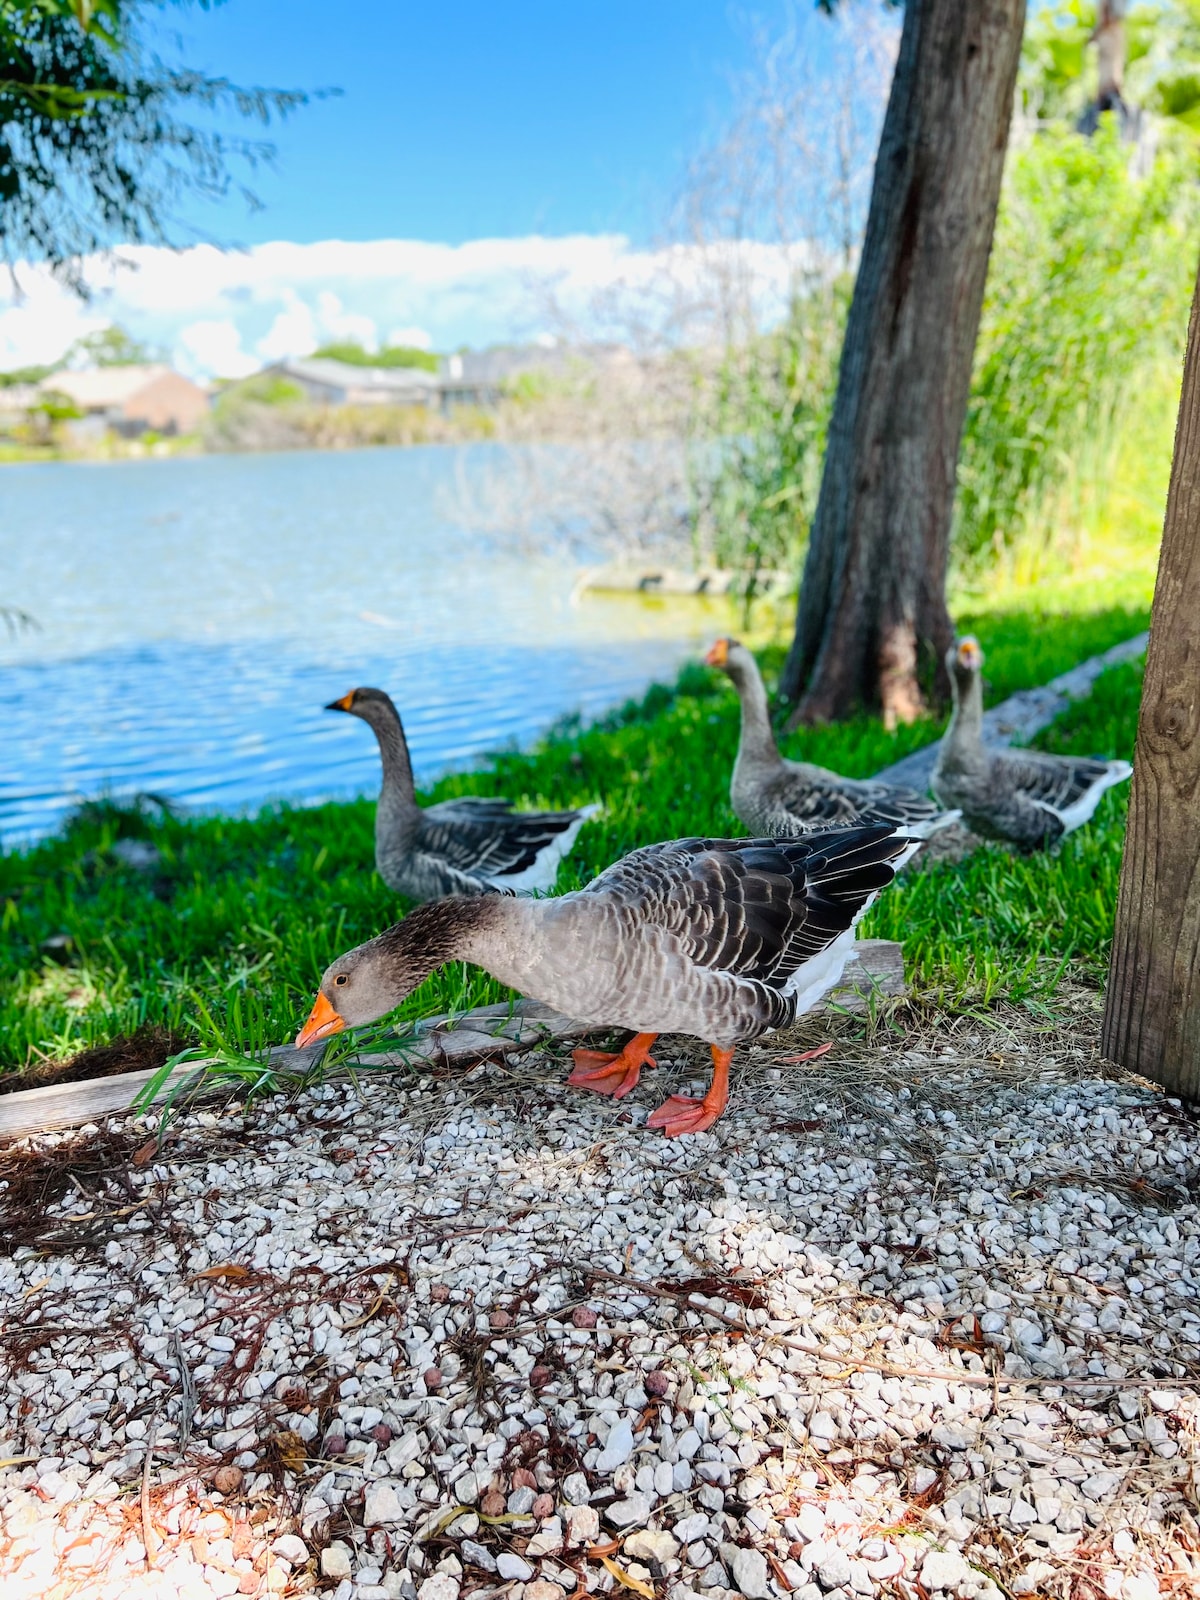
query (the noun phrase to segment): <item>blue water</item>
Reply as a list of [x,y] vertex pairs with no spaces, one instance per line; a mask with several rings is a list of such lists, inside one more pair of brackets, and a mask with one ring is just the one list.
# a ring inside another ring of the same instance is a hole
[[491,446],[236,456],[97,464],[44,464],[0,468],[0,601],[32,614],[38,628],[0,637],[0,839],[11,846],[52,831],[83,797],[153,792],[189,807],[244,809],[275,799],[308,802],[375,789],[378,759],[370,730],[321,706],[359,684],[386,687],[402,710],[419,776],[426,777],[514,742],[526,744],[567,711],[594,715],[674,672],[713,622],[687,606],[572,598],[578,570],[568,558],[533,557],[462,527],[454,512],[456,476],[497,461]]

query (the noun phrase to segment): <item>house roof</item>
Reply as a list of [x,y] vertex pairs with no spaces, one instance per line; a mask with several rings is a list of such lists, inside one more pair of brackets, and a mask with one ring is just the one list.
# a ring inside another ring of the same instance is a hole
[[381,391],[435,391],[441,386],[437,374],[418,367],[394,367],[386,368],[364,367],[327,358],[299,358],[278,362],[269,370],[333,388],[375,389]]
[[62,394],[83,409],[106,409],[122,405],[154,381],[174,371],[169,366],[160,363],[110,367],[78,371],[62,370],[51,374],[38,385],[42,390]]

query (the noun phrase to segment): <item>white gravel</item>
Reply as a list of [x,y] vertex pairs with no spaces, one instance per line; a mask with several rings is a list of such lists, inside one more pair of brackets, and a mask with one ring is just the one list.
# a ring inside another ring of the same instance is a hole
[[1049,1033],[1018,1017],[985,1033],[957,1018],[857,1041],[847,1022],[832,1054],[802,1066],[772,1064],[819,1039],[814,1025],[740,1056],[732,1110],[711,1133],[671,1143],[643,1129],[646,1114],[700,1057],[667,1041],[659,1069],[622,1106],[565,1089],[563,1061],[547,1052],[453,1078],[331,1084],[286,1101],[186,1114],[155,1153],[97,1168],[95,1148],[134,1151],[154,1125],[143,1120],[21,1146],[21,1159],[71,1155],[77,1177],[0,1264],[5,1374],[0,1430],[0,1575],[4,1600],[323,1593],[345,1600],[450,1600],[473,1592],[552,1600],[577,1591],[760,1597],[1087,1595],[1133,1600],[1200,1591],[1196,1486],[1200,1361],[1200,1125],[1143,1081],[1106,1076],[1090,1049],[1096,1017],[1082,1009],[1078,1027]]

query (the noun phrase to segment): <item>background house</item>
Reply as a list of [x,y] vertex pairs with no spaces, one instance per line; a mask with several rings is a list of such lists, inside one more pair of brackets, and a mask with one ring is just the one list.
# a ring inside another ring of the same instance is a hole
[[84,416],[124,434],[136,434],[149,430],[164,434],[186,433],[198,427],[209,411],[209,397],[206,390],[162,363],[105,367],[81,371],[60,370],[43,379],[39,386],[42,395],[57,394],[69,400]]
[[465,350],[444,357],[439,374],[444,404],[495,405],[524,377],[566,378],[593,369],[608,370],[627,365],[633,360],[632,353],[622,345],[514,344],[498,346],[483,350]]
[[439,376],[419,367],[371,367],[320,357],[284,359],[264,369],[263,376],[277,377],[296,385],[312,403],[334,405],[438,406],[441,397]]

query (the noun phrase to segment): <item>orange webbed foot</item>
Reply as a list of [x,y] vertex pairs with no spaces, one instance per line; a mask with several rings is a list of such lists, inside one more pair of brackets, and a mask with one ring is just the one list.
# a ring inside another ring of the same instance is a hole
[[619,1053],[599,1052],[578,1049],[573,1052],[575,1068],[567,1080],[569,1084],[618,1099],[627,1095],[637,1086],[642,1065],[653,1067],[657,1064],[649,1052],[657,1034],[637,1034]]
[[648,1128],[661,1129],[667,1137],[677,1137],[690,1133],[705,1131],[715,1123],[724,1107],[708,1105],[707,1098],[701,1099],[680,1095],[672,1095],[649,1116],[647,1124]]
[[651,1114],[647,1123],[648,1127],[662,1130],[667,1137],[677,1137],[690,1133],[705,1131],[713,1126],[728,1104],[728,1073],[733,1051],[712,1046],[714,1073],[711,1086],[702,1099],[674,1094]]

